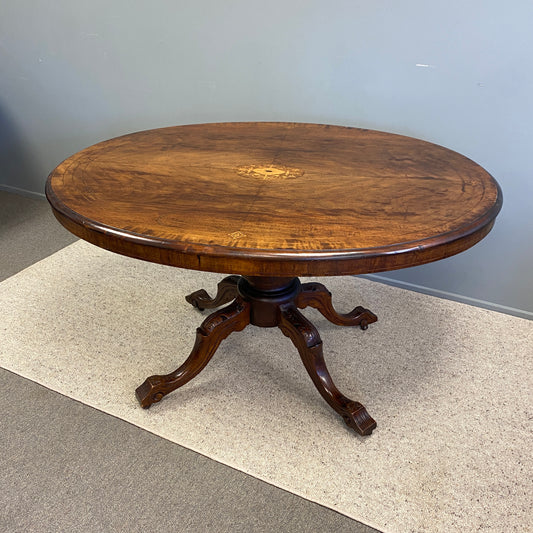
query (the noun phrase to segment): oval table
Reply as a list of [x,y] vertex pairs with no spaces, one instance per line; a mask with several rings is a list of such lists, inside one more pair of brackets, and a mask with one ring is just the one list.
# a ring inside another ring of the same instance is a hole
[[334,384],[324,361],[319,332],[299,310],[311,305],[336,325],[367,327],[378,318],[369,310],[359,306],[348,314],[338,314],[332,306],[331,295],[322,283],[301,283],[298,277],[350,275],[392,270],[435,261],[463,251],[482,239],[491,230],[503,200],[498,184],[483,168],[460,154],[428,142],[383,132],[327,125],[259,122],[186,125],[138,132],[96,144],[68,158],[49,175],[45,192],[59,222],[78,237],[119,254],[176,267],[229,274],[220,283],[213,299],[202,289],[187,296],[187,301],[200,310],[228,305],[210,314],[197,330],[196,341],[188,359],[171,374],[151,376],[135,391],[144,409],[193,378],[207,365],[223,338],[252,324],[262,327],[277,327],[293,341],[316,388],[333,409],[359,434],[368,435],[377,426],[362,404],[343,395]]

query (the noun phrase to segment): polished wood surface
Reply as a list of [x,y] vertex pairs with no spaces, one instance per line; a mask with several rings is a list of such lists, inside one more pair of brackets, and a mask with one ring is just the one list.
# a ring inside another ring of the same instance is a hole
[[59,221],[79,237],[112,251],[150,261],[187,268],[233,274],[220,281],[214,298],[201,288],[185,298],[199,310],[230,304],[207,317],[198,330],[190,356],[171,374],[150,376],[135,391],[142,406],[146,409],[196,376],[207,364],[223,339],[251,324],[261,327],[278,327],[295,345],[306,369],[319,393],[354,432],[369,436],[377,425],[361,403],[349,399],[336,388],[326,366],[319,332],[299,310],[311,306],[336,325],[366,327],[378,319],[370,310],[357,306],[349,314],[335,312],[330,293],[322,283],[301,283],[298,276],[356,274],[396,269],[442,259],[472,246],[489,232],[503,200],[496,181],[476,163],[448,149],[408,137],[360,129],[308,124],[272,123],[227,123],[184,126],[146,131],[120,137],[90,147],[65,160],[50,174],[45,191]]
[[473,245],[489,232],[503,200],[497,183],[483,168],[460,154],[424,141],[382,132],[325,125],[282,123],[224,123],[173,127],[130,134],[89,147],[64,161],[50,174],[45,191],[59,221],[73,233],[97,245],[125,255],[186,268],[234,274],[262,276],[295,276],[356,274],[382,271],[420,264],[448,257]]

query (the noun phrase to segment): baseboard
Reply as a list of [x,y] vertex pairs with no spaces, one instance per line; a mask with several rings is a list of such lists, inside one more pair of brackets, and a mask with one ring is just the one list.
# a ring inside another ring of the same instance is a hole
[[0,190],[29,197],[37,198],[41,199],[45,198],[45,194],[31,191],[15,187],[10,186],[8,185],[0,184]]
[[393,279],[375,274],[368,274],[360,276],[368,279],[401,288],[463,303],[527,319],[533,320],[533,313],[525,310],[513,308],[495,303],[436,289],[419,285]]

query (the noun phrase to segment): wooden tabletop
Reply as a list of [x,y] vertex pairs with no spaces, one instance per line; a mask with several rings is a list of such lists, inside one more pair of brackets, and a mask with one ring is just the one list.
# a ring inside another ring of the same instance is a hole
[[460,154],[434,144],[384,132],[325,125],[284,123],[220,123],[182,126],[138,132],[99,143],[68,158],[50,174],[45,191],[59,221],[74,234],[97,245],[128,256],[191,269],[256,276],[293,276],[358,274],[389,270],[430,262],[461,252],[482,239],[490,230],[503,202],[498,184],[483,168]]

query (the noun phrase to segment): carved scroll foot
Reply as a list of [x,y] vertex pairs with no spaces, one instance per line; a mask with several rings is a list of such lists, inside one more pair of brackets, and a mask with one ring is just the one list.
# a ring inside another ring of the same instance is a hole
[[377,425],[361,403],[353,401],[343,395],[334,384],[324,361],[322,347],[322,341],[316,328],[292,304],[280,309],[280,318],[279,327],[285,336],[290,338],[298,350],[305,368],[319,392],[329,405],[342,416],[347,425],[361,435],[370,435]]
[[327,319],[334,324],[344,326],[360,326],[361,329],[366,330],[369,324],[377,321],[377,316],[369,310],[359,306],[354,309],[349,313],[345,314],[338,314],[333,307],[331,294],[323,284],[315,282],[310,282],[302,284],[302,290],[296,301],[297,307],[302,309],[308,306],[315,308]]
[[186,301],[201,311],[205,309],[215,308],[225,304],[231,301],[237,297],[237,283],[241,276],[231,275],[219,282],[217,286],[217,295],[212,299],[204,289],[197,290],[186,297]]
[[208,363],[223,339],[233,332],[242,330],[250,323],[250,304],[238,297],[233,303],[226,307],[213,313],[207,317],[197,330],[196,341],[191,353],[185,362],[173,372],[167,375],[157,375],[147,378],[145,382],[136,389],[136,395],[143,408],[148,408],[154,403],[158,402],[167,394],[182,386],[197,375]]

